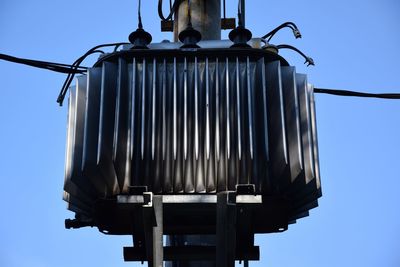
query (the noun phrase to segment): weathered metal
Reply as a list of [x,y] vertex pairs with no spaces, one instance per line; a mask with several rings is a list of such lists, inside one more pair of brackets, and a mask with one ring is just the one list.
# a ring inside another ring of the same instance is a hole
[[[259,249],[254,244],[254,234],[281,232],[297,219],[307,216],[310,209],[318,205],[317,199],[321,196],[315,109],[312,85],[308,83],[306,75],[300,74],[275,52],[262,49],[262,38],[249,39],[252,34],[244,28],[244,16],[232,36],[232,41],[220,40],[220,1],[191,0],[192,26],[202,34],[202,41],[190,40],[184,44],[167,42],[123,47],[121,51],[103,55],[86,74],[78,77],[75,86],[70,87],[64,196],[70,210],[76,212],[76,219],[66,221],[66,228],[94,226],[107,235],[133,235],[134,247],[123,248],[126,261],[148,261],[150,266],[161,266],[164,260],[173,261],[173,266],[201,266],[189,262],[193,260],[208,262],[206,266],[234,266],[234,260],[259,260]],[[175,16],[175,36],[187,27],[187,1],[182,1]],[[167,246],[163,245],[163,235],[170,236]]]
[[[221,5],[219,0],[190,0],[191,18],[192,27],[200,32],[202,36],[202,40],[221,40]],[[174,21],[174,40],[175,42],[179,41],[178,36],[180,32],[184,30],[187,26],[188,22],[188,1],[182,1],[177,10],[175,14]]]

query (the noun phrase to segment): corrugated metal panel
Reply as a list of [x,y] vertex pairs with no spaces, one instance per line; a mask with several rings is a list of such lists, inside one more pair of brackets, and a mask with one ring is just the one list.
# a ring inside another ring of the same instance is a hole
[[282,79],[284,99],[285,112],[287,137],[288,151],[289,164],[290,168],[290,179],[288,180],[283,179],[284,186],[287,187],[297,179],[300,175],[303,168],[302,150],[300,122],[300,118],[297,83],[296,82],[296,75],[294,67],[282,67]]
[[313,202],[320,194],[317,141],[312,88],[307,84],[306,75],[296,74],[294,67],[281,67],[279,61],[265,62],[264,58],[254,59],[244,56],[218,58],[201,56],[165,57],[136,57],[128,61],[122,57],[116,62],[103,62],[102,66],[89,69],[88,74],[78,78],[76,88],[72,88],[70,96],[67,142],[65,190],[67,194],[66,199],[76,198],[72,206],[82,210],[92,203],[97,198],[127,193],[129,186],[146,186],[155,193],[171,194],[186,193],[212,193],[234,189],[237,184],[254,184],[257,192],[266,195],[286,194],[296,200],[307,198],[301,206]]
[[76,204],[76,206],[80,206],[82,209],[87,210],[86,208],[93,204],[96,194],[95,190],[93,188],[91,183],[83,176],[80,168],[82,160],[83,133],[84,125],[84,110],[86,98],[86,77],[82,76],[76,79],[76,86],[71,88],[70,89],[69,105],[68,114],[66,156],[64,190],[68,192],[68,196],[63,197],[67,202],[66,198],[70,201],[81,203],[83,205]]

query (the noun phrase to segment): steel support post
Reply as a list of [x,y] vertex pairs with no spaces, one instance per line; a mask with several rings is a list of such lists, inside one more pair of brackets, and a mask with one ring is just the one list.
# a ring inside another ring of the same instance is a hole
[[145,193],[144,195],[145,199],[145,203],[143,206],[143,224],[145,236],[145,248],[149,267],[163,267],[163,212],[162,195],[157,195],[153,196],[150,192],[149,194]]
[[236,192],[232,191],[225,191],[217,194],[217,209],[216,214],[217,218],[216,235],[216,262],[218,267],[235,267],[236,240]]
[[163,267],[163,262],[164,258],[163,251],[163,208],[162,195],[156,195],[154,196],[153,197],[153,203],[154,211],[156,222],[157,225],[153,227],[153,266],[156,267]]

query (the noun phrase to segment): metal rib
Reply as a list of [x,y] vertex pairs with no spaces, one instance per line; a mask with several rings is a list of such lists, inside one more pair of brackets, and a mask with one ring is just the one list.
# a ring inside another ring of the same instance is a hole
[[[297,136],[297,141],[299,145],[297,146],[299,155],[300,157],[300,166],[302,170],[303,168],[303,160],[301,156],[302,155],[301,136],[300,117],[299,97],[298,95],[296,80],[294,85],[296,89],[294,91],[294,97],[296,114],[297,121],[296,119]],[[295,76],[295,80],[297,79],[296,78],[296,76]],[[295,73],[293,74],[295,75],[297,75]]]
[[195,110],[195,160],[198,160],[199,150],[199,126],[198,107],[198,70],[197,57],[195,57],[194,65],[195,63],[194,70],[194,86]]
[[306,179],[306,184],[315,178],[314,169],[313,144],[312,128],[312,124],[310,98],[306,78],[304,78],[304,81],[301,87],[300,93],[302,106],[302,123],[303,145],[303,150],[304,154],[303,158],[304,162],[304,166],[306,173],[305,177]]
[[143,58],[142,73],[142,96],[141,115],[142,115],[141,122],[141,156],[142,160],[144,159],[145,141],[145,108],[146,82],[146,60],[147,59]]
[[184,116],[183,121],[184,125],[183,142],[184,156],[184,160],[188,159],[187,158],[187,152],[188,132],[188,127],[187,104],[188,92],[187,94],[188,86],[188,75],[187,60],[188,59],[184,58],[184,93],[183,99],[184,101]]
[[316,111],[315,100],[313,90],[314,92],[314,86],[310,84],[308,84],[308,93],[310,105],[311,121],[312,132],[313,148],[314,164],[315,164],[314,168],[316,168],[314,170],[316,181],[317,188],[319,189],[321,188],[320,175],[319,157],[318,144],[316,121]]
[[226,114],[227,112],[226,117],[227,121],[226,126],[226,131],[227,157],[229,160],[230,156],[230,117],[229,119],[230,109],[229,92],[230,88],[229,83],[229,65],[228,58],[226,58]]
[[166,147],[167,143],[166,132],[166,104],[167,88],[166,73],[167,71],[166,60],[164,57],[163,65],[163,69],[162,78],[163,82],[162,87],[162,159],[165,160],[166,154]]
[[100,94],[101,88],[101,68],[92,68],[88,70],[87,79],[87,90],[85,110],[85,118],[83,150],[82,169],[83,173],[94,185],[99,196],[104,196],[107,194],[103,177],[99,177],[98,172],[100,171],[96,168],[97,148],[99,125]]
[[119,188],[114,166],[112,160],[112,152],[113,132],[115,125],[115,105],[116,93],[115,89],[117,85],[117,67],[115,63],[109,62],[103,62],[101,84],[100,106],[99,123],[98,139],[97,160],[97,170],[100,171],[110,193],[113,194],[119,193]]
[[206,138],[206,159],[208,160],[210,156],[210,120],[209,109],[210,109],[209,105],[210,101],[209,84],[209,65],[208,58],[207,56],[205,63],[206,89]]
[[263,112],[264,130],[264,136],[265,152],[267,160],[269,161],[269,146],[268,127],[267,107],[267,89],[266,85],[265,66],[265,60],[263,57],[262,61],[263,61],[261,65],[262,71],[261,70],[262,76],[262,90],[263,104],[262,109],[263,107]]
[[174,57],[173,74],[173,152],[174,160],[178,159],[177,158],[177,69],[176,57]]
[[93,185],[87,178],[83,176],[81,171],[82,159],[82,153],[83,137],[85,109],[86,95],[86,76],[79,76],[76,80],[76,86],[72,86],[70,90],[68,114],[66,154],[65,168],[64,193],[70,197],[69,200],[63,199],[68,202],[83,203],[78,206],[83,207],[87,204],[91,205],[93,202],[92,196],[95,196]]
[[67,140],[66,144],[65,165],[65,182],[71,178],[72,168],[72,152],[74,143],[73,140],[73,134],[75,126],[74,123],[76,108],[75,103],[76,105],[75,97],[76,99],[76,91],[75,87],[71,87],[69,91],[68,105],[67,122]]
[[295,71],[294,67],[285,66],[281,68],[282,81],[283,89],[283,97],[285,110],[284,110],[287,135],[288,154],[290,170],[290,179],[281,179],[284,187],[287,187],[297,179],[301,173],[302,169],[301,158],[302,153],[300,137],[299,118],[298,102],[296,82]]
[[281,182],[281,176],[286,174],[289,170],[287,153],[285,120],[283,108],[281,72],[280,61],[273,61],[275,62],[270,62],[265,65],[266,84],[267,88],[266,92],[267,94],[267,104],[269,133],[270,143],[270,150],[271,170],[270,181],[271,189],[275,191],[279,189],[278,187]]
[[[283,80],[279,79],[279,101],[281,116],[280,115],[281,119],[282,132],[286,134],[286,129],[284,111],[283,95],[282,88],[282,81]],[[285,159],[286,162],[288,162],[287,147],[287,141],[285,136],[283,136],[283,147]],[[281,72],[280,67],[278,71],[279,73],[279,77],[281,77]]]
[[220,76],[219,69],[219,61],[217,57],[216,62],[216,68],[215,72],[216,78],[215,76],[216,82],[216,100],[215,104],[216,112],[216,124],[215,122],[216,128],[215,132],[216,148],[216,153],[217,161],[219,161],[220,157],[220,117],[219,113],[220,105],[219,101],[220,93],[220,85],[219,74]]
[[248,97],[247,95],[248,107],[248,120],[249,126],[248,124],[249,130],[249,137],[250,155],[251,159],[253,159],[253,109],[253,105],[252,100],[253,96],[252,92],[250,76],[250,66],[249,57],[247,57],[247,66],[246,70],[247,76],[247,89]]
[[130,149],[130,130],[131,112],[130,108],[131,98],[130,78],[129,74],[133,72],[124,59],[119,58],[118,63],[118,74],[116,92],[117,90],[116,99],[115,122],[114,132],[113,151],[113,159],[112,157],[113,164],[121,191],[125,193],[128,191],[130,172],[130,166],[131,162],[129,158]]
[[132,76],[133,70],[132,72],[132,67],[128,65],[128,69],[127,86],[126,84],[128,91],[128,109],[127,128],[126,145],[127,147],[123,150],[126,154],[125,165],[125,173],[123,185],[121,189],[123,193],[127,193],[128,189],[128,188],[131,184],[132,164],[132,159],[130,156],[130,152],[131,154],[133,144],[134,144],[133,139],[131,139],[132,134],[134,131],[133,125],[131,124],[132,120],[132,117],[134,117],[134,114],[132,110],[132,106],[133,104],[131,100],[133,94],[132,89],[133,89],[131,85],[129,83],[132,78],[128,75],[131,74]]
[[155,133],[156,113],[156,58],[154,58],[153,61],[153,70],[152,89],[152,137],[151,142],[152,156],[152,160],[154,160],[155,148]]
[[131,116],[130,135],[130,140],[131,146],[130,155],[130,159],[133,160],[133,156],[135,144],[135,129],[136,131],[135,122],[135,112],[136,104],[135,106],[136,84],[136,58],[133,58],[132,67],[132,82],[131,86],[132,90],[131,101]]
[[120,121],[121,98],[121,91],[122,89],[120,76],[122,72],[121,68],[121,64],[119,61],[118,70],[118,82],[116,90],[116,97],[115,116],[114,121],[115,121],[113,137],[112,158],[113,161],[115,161],[117,156],[118,145],[116,145],[120,142],[118,134],[119,134],[119,130],[121,122]]
[[241,159],[242,154],[241,139],[241,116],[240,97],[240,76],[239,59],[240,58],[236,57],[236,89],[237,109],[237,124],[238,144],[238,155],[240,161]]

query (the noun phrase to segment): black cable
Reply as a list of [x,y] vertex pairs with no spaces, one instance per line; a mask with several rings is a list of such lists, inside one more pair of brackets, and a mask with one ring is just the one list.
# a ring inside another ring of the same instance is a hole
[[170,12],[167,17],[164,17],[163,11],[162,8],[162,0],[159,0],[158,3],[158,12],[160,19],[164,21],[168,21],[172,19],[172,17],[174,14],[176,10],[179,6],[184,0],[175,0],[171,8],[170,6]]
[[61,73],[69,73],[73,72],[78,73],[83,73],[85,72],[87,68],[85,67],[80,67],[76,69],[71,69],[74,67],[71,65],[65,64],[52,62],[35,60],[22,58],[19,58],[4,54],[0,54],[0,59],[3,60],[15,63],[22,64],[30,66],[49,70]]
[[354,91],[344,90],[331,89],[319,88],[314,88],[314,93],[320,93],[334,95],[341,96],[362,97],[372,98],[391,99],[400,99],[400,93],[382,93],[378,94],[374,93],[367,93]]
[[[94,53],[99,53],[97,52],[103,53],[105,53],[97,49],[101,48],[113,46],[119,46],[127,43],[124,43],[121,42],[119,43],[102,44],[94,47],[89,50],[72,64],[72,68],[73,70],[78,69],[80,65],[84,60],[88,56]],[[69,73],[64,83],[57,99],[57,102],[62,106],[63,101],[70,85],[74,77],[75,73]]]
[[187,12],[188,20],[187,27],[192,27],[191,18],[191,4],[190,0],[187,0],[188,4],[187,2]]
[[[57,99],[57,103],[58,102],[61,107],[65,96],[67,91],[75,75],[74,73],[69,73],[63,84],[62,88]],[[103,51],[96,50],[96,49],[92,51],[89,51],[79,58],[73,63],[73,69],[78,68],[79,66],[86,57],[91,54],[99,52],[101,53]]]
[[143,28],[141,14],[141,0],[138,0],[138,28],[141,29]]
[[241,8],[242,4],[241,0],[238,0],[238,12],[237,10],[238,14],[238,26],[241,27],[243,26],[242,16],[242,12]]
[[226,0],[223,0],[223,18],[226,19]]
[[265,39],[268,38],[267,42],[268,41],[269,42],[275,34],[279,31],[284,28],[290,28],[293,32],[294,35],[296,39],[299,38],[301,38],[301,34],[297,26],[297,25],[292,22],[285,22],[266,34],[261,38]]
[[314,66],[315,64],[312,58],[307,56],[301,51],[295,47],[294,47],[290,45],[284,44],[283,44],[275,46],[279,49],[289,49],[294,51],[300,54],[305,60],[304,64],[308,63],[307,64],[307,66],[313,65]]

